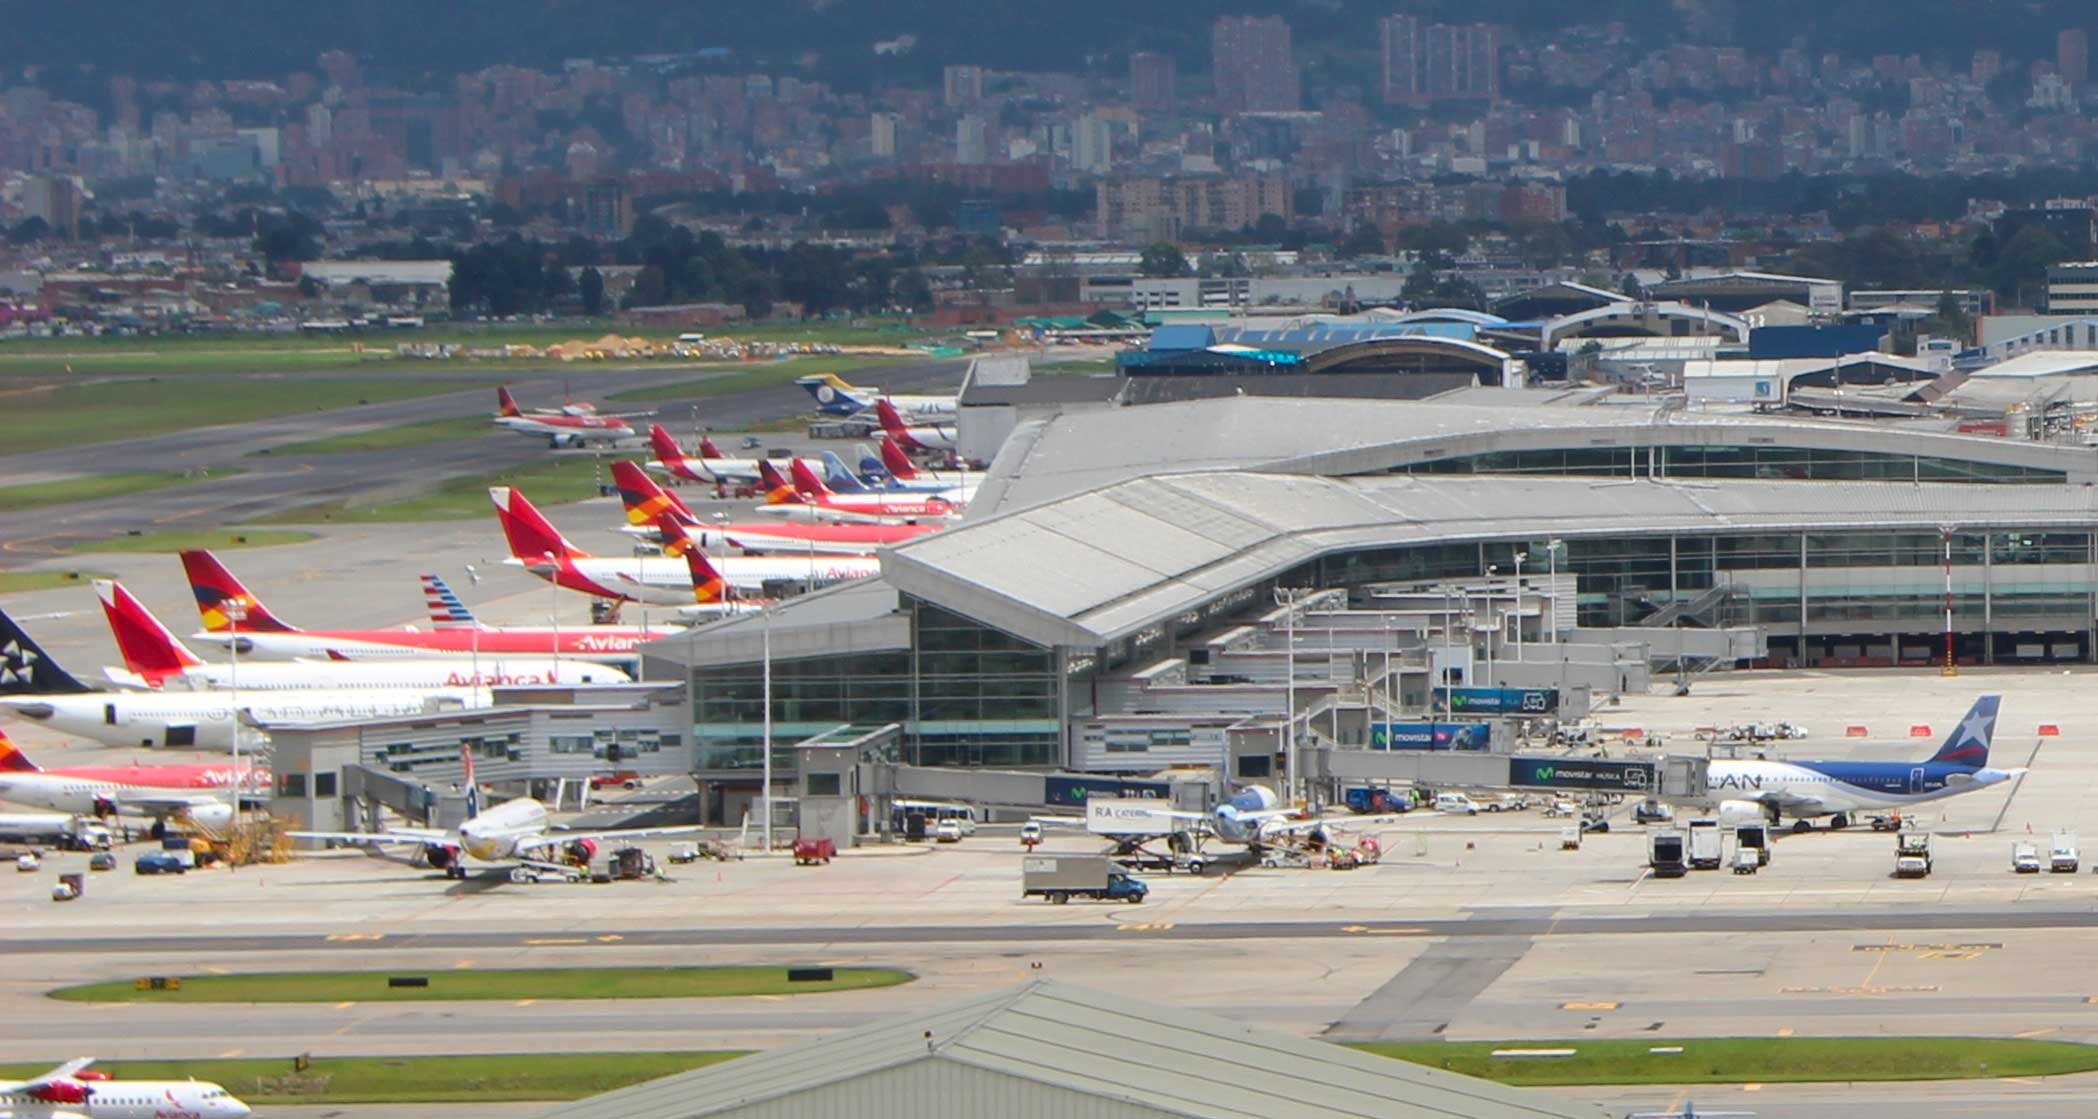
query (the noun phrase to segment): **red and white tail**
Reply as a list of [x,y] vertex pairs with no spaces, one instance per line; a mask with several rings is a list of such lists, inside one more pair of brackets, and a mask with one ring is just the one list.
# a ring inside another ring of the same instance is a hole
[[203,662],[182,645],[158,619],[119,584],[109,580],[96,580],[94,584],[126,668],[155,685]]
[[6,734],[4,729],[0,729],[0,772],[36,773],[41,772],[40,768],[32,762]]
[[721,459],[726,457],[712,441],[710,437],[702,436],[699,444],[700,454],[706,459]]
[[795,491],[806,499],[813,500],[830,495],[829,488],[802,459],[797,457],[791,460],[789,469]]
[[498,391],[499,410],[498,414],[502,417],[521,417],[522,412],[514,398],[506,386],[499,386]]
[[513,556],[528,563],[538,561],[549,555],[559,558],[588,558],[589,554],[577,548],[563,537],[525,497],[521,492],[510,487],[491,487],[489,493]]
[[[179,554],[206,631],[216,633],[237,629],[253,632],[297,632],[296,628],[280,620],[209,551],[189,550]],[[233,616],[237,612],[245,615],[236,621]]]
[[877,401],[876,411],[881,429],[889,434],[901,437],[907,432],[908,428],[895,406],[886,397]]
[[766,504],[795,504],[802,500],[795,487],[782,477],[769,460],[758,459],[758,470],[765,493]]
[[672,435],[659,423],[652,423],[650,429],[651,446],[657,460],[667,468],[674,468],[684,464],[685,456]]
[[893,436],[884,431],[880,443],[880,449],[883,465],[895,479],[906,481],[915,480],[919,477],[919,472]]

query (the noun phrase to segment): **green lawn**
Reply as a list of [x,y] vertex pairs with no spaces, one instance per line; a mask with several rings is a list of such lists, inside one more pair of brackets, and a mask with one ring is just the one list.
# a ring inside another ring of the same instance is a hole
[[490,486],[507,485],[520,489],[534,505],[543,507],[574,502],[597,496],[599,484],[610,484],[609,457],[571,454],[550,458],[517,468],[449,479],[424,495],[373,505],[351,505],[335,502],[304,506],[254,519],[253,524],[372,523],[453,520],[494,516],[487,491]]
[[74,570],[76,571],[48,571],[0,572],[0,594],[36,591],[63,587],[84,585],[92,579],[110,577],[104,572]]
[[225,340],[214,339],[210,348],[200,345],[169,346],[153,340],[120,339],[126,346],[86,349],[76,347],[88,339],[70,339],[75,345],[45,353],[19,351],[13,344],[0,344],[0,378],[168,374],[302,372],[351,369],[387,361],[390,355],[368,352],[358,354],[339,340],[329,340],[327,347],[293,347],[276,338],[277,346],[227,346]]
[[202,549],[220,551],[298,543],[315,539],[315,534],[290,530],[222,529],[214,530],[151,532],[137,535],[124,535],[69,545],[66,550],[77,553],[101,554],[114,553],[173,553],[185,550]]
[[825,373],[837,373],[852,381],[851,372],[898,364],[906,359],[888,356],[829,355],[825,356],[798,357],[746,366],[724,366],[731,371],[699,379],[634,389],[610,395],[607,399],[617,402],[652,402],[692,399],[788,384],[801,377]]
[[254,454],[297,455],[379,451],[473,437],[497,430],[486,416],[445,418],[391,426],[363,432],[275,446]]
[[10,453],[32,452],[230,423],[244,423],[293,413],[332,410],[360,404],[424,397],[474,387],[472,381],[315,377],[298,376],[281,378],[147,378],[0,390],[0,444]]
[[[268,1003],[488,1000],[493,999],[604,999],[728,997],[805,994],[893,986],[915,978],[907,971],[885,968],[838,968],[829,982],[790,982],[785,967],[605,967],[601,968],[492,969],[299,972],[183,976],[179,990],[138,990],[130,980],[63,988],[50,992],[54,999],[93,1002]],[[388,987],[388,978],[403,975],[426,976],[428,987]]]
[[232,468],[206,472],[170,471],[146,473],[121,473],[89,476],[36,484],[0,488],[0,512],[94,500],[215,477],[231,476],[240,472]]
[[[1369,1043],[1356,1046],[1366,1051],[1515,1085],[1534,1086],[1608,1084],[1612,1085],[1947,1079],[2057,1075],[2098,1069],[2098,1046],[2020,1039],[1866,1037],[1862,1038],[1755,1038],[1545,1041],[1485,1043]],[[1572,1058],[1497,1060],[1490,1055],[1494,1049],[1547,1049],[1572,1048],[1579,1052]],[[1652,1047],[1682,1046],[1679,1054],[1651,1054]]]
[[[95,1067],[120,1079],[199,1079],[220,1084],[249,1105],[438,1103],[573,1100],[742,1056],[740,1051],[679,1052],[546,1054],[457,1056],[315,1058],[307,1070],[297,1072],[290,1058],[175,1061],[99,1061]],[[47,1072],[51,1064],[0,1066],[0,1078],[21,1079]]]

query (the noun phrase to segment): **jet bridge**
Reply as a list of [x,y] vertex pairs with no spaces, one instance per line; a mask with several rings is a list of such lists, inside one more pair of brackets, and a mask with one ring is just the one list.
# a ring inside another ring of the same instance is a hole
[[1364,783],[1395,783],[1440,788],[1503,788],[1551,792],[1610,793],[1642,797],[1693,798],[1703,796],[1707,782],[1705,757],[1676,755],[1640,758],[1601,758],[1571,754],[1501,754],[1449,751],[1395,751],[1328,748],[1312,751],[1312,776],[1336,785]]

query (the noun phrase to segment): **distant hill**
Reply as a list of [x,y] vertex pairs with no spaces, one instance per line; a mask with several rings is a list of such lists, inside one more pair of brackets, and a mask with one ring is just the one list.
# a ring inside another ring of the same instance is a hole
[[[0,0],[0,64],[12,77],[34,67],[38,83],[97,99],[114,74],[150,79],[264,78],[313,67],[319,53],[336,48],[355,54],[375,81],[437,85],[444,76],[502,63],[547,69],[569,59],[728,48],[734,61],[777,71],[805,63],[811,75],[846,86],[921,80],[946,63],[973,62],[1000,68],[1087,70],[1120,75],[1127,51],[1147,48],[1175,53],[1187,75],[1208,70],[1209,24],[1219,14],[1280,14],[1290,20],[1299,55],[1362,54],[1375,19],[1398,10],[1450,21],[1490,20],[1511,26],[1526,42],[1544,42],[1562,25],[1622,21],[1634,38],[1652,46],[1679,39],[1747,46],[1763,54],[1796,44],[1813,57],[1835,50],[1853,58],[1915,52],[1961,62],[1978,46],[1995,47],[2009,58],[2052,57],[2056,30],[2095,20],[2090,4],[2065,0],[1989,3],[1966,0],[1590,0],[1577,4],[1540,0],[1180,0],[1164,5],[1134,5],[1118,0],[573,0],[108,0],[66,5]],[[914,35],[916,47],[903,56],[876,57],[872,44]]]

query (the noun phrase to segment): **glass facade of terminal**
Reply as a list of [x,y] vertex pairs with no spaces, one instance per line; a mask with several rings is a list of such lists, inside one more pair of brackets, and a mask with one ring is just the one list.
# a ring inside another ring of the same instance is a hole
[[2066,480],[2063,471],[1919,455],[1762,445],[1744,446],[1707,445],[1699,446],[1577,447],[1495,452],[1447,458],[1395,468],[1397,474],[1533,474],[1537,475],[1843,481],[1941,482],[2019,484],[2061,484]]
[[[905,598],[915,637],[910,650],[774,660],[772,713],[775,769],[792,773],[792,744],[845,724],[878,725],[897,723],[904,727],[903,760],[911,764],[1003,767],[1052,766],[1061,763],[1055,651],[1035,646],[942,609]],[[698,669],[691,680],[698,769],[705,771],[758,770],[762,765],[764,675],[759,664]]]

